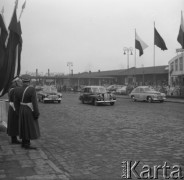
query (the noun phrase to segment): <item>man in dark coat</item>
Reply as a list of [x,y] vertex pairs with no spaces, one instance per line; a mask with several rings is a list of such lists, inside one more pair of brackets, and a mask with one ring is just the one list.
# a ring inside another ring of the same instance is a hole
[[23,84],[22,87],[16,89],[15,92],[15,108],[17,113],[19,113],[19,127],[20,139],[22,139],[22,147],[26,149],[35,149],[37,148],[30,145],[30,140],[38,139],[40,136],[40,132],[38,120],[40,112],[39,114],[39,112],[36,94],[35,88],[31,86],[29,86],[30,82],[30,76],[28,75],[22,75],[21,79],[22,79]]
[[14,144],[21,144],[21,143],[17,138],[17,137],[19,134],[19,122],[18,115],[15,111],[14,102],[14,96],[15,90],[16,88],[21,86],[21,80],[18,78],[16,78],[16,79],[12,81],[10,88],[8,92],[9,103],[8,114],[7,129],[7,133],[10,137],[11,135],[11,143]]

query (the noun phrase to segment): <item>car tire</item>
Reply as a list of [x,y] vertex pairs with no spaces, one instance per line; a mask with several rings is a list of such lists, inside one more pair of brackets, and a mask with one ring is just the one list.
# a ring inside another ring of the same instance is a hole
[[163,103],[164,101],[165,100],[160,100],[160,103]]
[[112,107],[115,103],[114,102],[110,102],[110,104]]
[[152,98],[149,96],[147,99],[148,102],[151,103],[153,102]]
[[135,102],[136,101],[135,96],[131,96],[132,101]]
[[58,100],[58,103],[61,103],[61,100]]

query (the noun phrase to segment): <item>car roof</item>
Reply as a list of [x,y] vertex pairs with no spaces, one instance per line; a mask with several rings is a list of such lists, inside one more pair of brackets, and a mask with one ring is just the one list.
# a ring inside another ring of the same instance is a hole
[[138,88],[149,88],[149,86],[137,86],[139,87],[135,87]]
[[86,86],[83,88],[97,88],[101,87],[102,88],[106,88],[103,86]]

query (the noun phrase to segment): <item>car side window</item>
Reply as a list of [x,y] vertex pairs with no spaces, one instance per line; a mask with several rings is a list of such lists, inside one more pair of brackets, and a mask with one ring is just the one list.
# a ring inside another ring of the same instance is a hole
[[140,93],[143,93],[144,91],[144,89],[142,88],[140,88]]
[[90,89],[86,88],[84,89],[84,93],[87,93],[89,90]]
[[139,88],[138,88],[134,90],[135,93],[139,93]]

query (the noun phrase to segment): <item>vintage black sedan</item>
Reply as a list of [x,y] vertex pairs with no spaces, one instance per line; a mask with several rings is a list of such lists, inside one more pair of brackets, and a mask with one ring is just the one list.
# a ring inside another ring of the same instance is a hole
[[81,90],[80,94],[79,99],[83,104],[86,103],[91,103],[95,105],[96,106],[100,104],[109,103],[110,105],[114,105],[115,101],[116,103],[116,99],[115,95],[109,92],[107,92],[105,87],[101,86],[86,86]]
[[37,92],[37,95],[38,101],[45,103],[48,102],[56,102],[60,103],[62,99],[62,94],[58,92],[57,91],[56,87],[54,86],[44,86],[41,91]]

